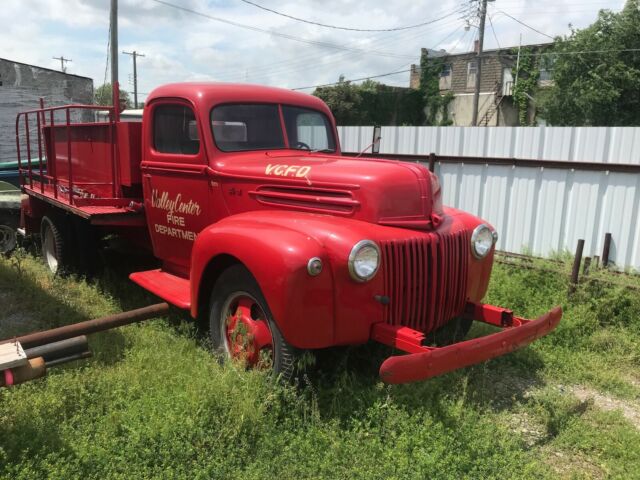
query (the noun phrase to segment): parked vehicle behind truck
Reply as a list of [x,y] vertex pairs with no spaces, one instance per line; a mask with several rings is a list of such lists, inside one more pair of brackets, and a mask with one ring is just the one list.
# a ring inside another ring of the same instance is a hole
[[[106,110],[103,106],[74,106],[43,108],[19,114],[15,125],[23,193],[21,225],[26,235],[40,235],[44,258],[53,272],[80,265],[103,234],[119,234],[148,249],[162,263],[159,269],[135,272],[130,277],[135,283],[209,325],[213,346],[223,356],[243,359],[249,366],[271,365],[275,373],[288,378],[295,374],[296,360],[301,351],[378,341],[409,354],[386,358],[379,371],[384,382],[399,383],[420,380],[504,354],[552,331],[561,319],[559,307],[532,321],[514,316],[510,310],[481,303],[489,282],[497,234],[492,226],[472,215],[442,205],[439,179],[420,164],[342,156],[333,115],[320,99],[306,94],[262,86],[212,83],[179,83],[156,88],[147,99],[141,122],[122,122],[111,108],[107,122],[72,123],[72,112],[79,109]],[[501,327],[501,332],[463,342],[473,319]],[[47,157],[46,167],[34,166],[30,159],[37,151],[37,158]]]

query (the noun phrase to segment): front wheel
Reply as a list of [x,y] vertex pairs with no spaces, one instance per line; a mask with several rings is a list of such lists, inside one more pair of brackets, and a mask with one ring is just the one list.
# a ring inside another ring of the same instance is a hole
[[292,380],[295,373],[297,350],[286,342],[273,319],[267,304],[256,281],[249,271],[243,265],[234,265],[223,272],[218,279],[211,294],[209,313],[210,336],[216,353],[223,359],[233,359],[243,362],[250,368],[272,369],[274,374],[286,381]]

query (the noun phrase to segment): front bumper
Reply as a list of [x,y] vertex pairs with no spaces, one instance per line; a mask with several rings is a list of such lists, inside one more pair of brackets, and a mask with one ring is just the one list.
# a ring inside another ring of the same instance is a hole
[[484,304],[468,303],[465,312],[466,317],[503,328],[500,332],[439,348],[422,346],[424,334],[410,328],[385,324],[375,324],[372,333],[372,339],[410,353],[408,355],[394,356],[387,358],[380,367],[380,377],[385,383],[396,384],[413,382],[423,380],[500,356],[525,346],[555,329],[562,317],[562,308],[556,307],[533,321],[514,316],[510,310]]

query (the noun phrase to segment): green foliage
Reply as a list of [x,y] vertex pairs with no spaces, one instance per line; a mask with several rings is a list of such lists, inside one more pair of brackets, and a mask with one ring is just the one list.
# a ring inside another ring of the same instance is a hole
[[445,126],[453,124],[448,115],[448,107],[454,96],[453,92],[448,92],[444,95],[440,95],[439,81],[444,65],[442,58],[438,57],[430,58],[426,55],[422,55],[421,62],[420,90],[424,99],[426,110],[426,118],[425,125],[434,126]]
[[[95,90],[94,97],[94,101],[96,105],[100,105],[111,106],[113,102],[112,97],[112,87],[110,83],[107,83],[100,86]],[[133,104],[127,91],[123,91],[121,88],[120,93],[120,101],[125,104],[125,108],[129,109],[133,108]]]
[[[314,370],[299,388],[282,387],[270,381],[264,374],[216,364],[204,344],[180,314],[91,336],[92,360],[52,370],[45,379],[0,391],[0,478],[22,479],[229,478],[352,478],[356,479],[419,478],[545,478],[599,476],[630,478],[640,470],[640,433],[617,412],[602,412],[589,403],[580,402],[560,385],[588,384],[626,399],[636,398],[640,393],[627,379],[640,377],[639,300],[623,288],[612,288],[603,283],[619,276],[598,272],[570,298],[566,298],[568,266],[557,273],[496,264],[487,300],[512,307],[519,313],[533,318],[557,303],[563,305],[566,314],[557,331],[524,349],[490,362],[415,384],[385,387],[377,378],[377,367],[390,350],[376,345],[322,353]],[[55,326],[151,303],[151,299],[112,269],[93,283],[75,278],[51,277],[37,260],[21,253],[19,270],[7,259],[0,259],[0,338],[49,325]],[[474,327],[471,335],[485,334],[489,327]],[[514,429],[513,422],[527,420],[526,429]],[[535,265],[552,270],[558,265],[541,261]],[[627,285],[638,286],[640,281],[630,278]],[[539,429],[533,441],[527,436]]]
[[423,121],[423,104],[420,92],[408,89],[388,86],[371,80],[366,80],[361,84],[357,85],[347,81],[341,76],[337,85],[317,88],[313,94],[325,101],[333,113],[337,123],[341,125],[420,125]]
[[[513,73],[518,82],[514,84],[513,93],[513,99],[514,105],[518,111],[518,120],[520,126],[530,125],[528,117],[530,99],[535,95],[540,74],[538,67],[538,60],[533,54],[533,49],[525,47],[520,49],[520,58],[517,67]],[[513,49],[512,54],[517,55],[517,49]]]
[[582,30],[573,30],[570,36],[556,40],[553,51],[559,55],[554,56],[553,87],[544,95],[542,105],[545,118],[553,125],[628,126],[640,125],[640,51],[621,51],[627,49],[637,49],[640,44],[640,9],[638,0],[628,0],[621,13],[614,13],[608,10],[601,10],[596,21],[590,26]]

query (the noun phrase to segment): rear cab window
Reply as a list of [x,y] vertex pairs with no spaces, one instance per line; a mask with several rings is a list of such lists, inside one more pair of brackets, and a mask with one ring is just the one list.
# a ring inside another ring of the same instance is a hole
[[184,155],[197,155],[200,150],[200,141],[194,112],[189,106],[181,104],[162,104],[155,107],[153,111],[153,147],[158,153]]

